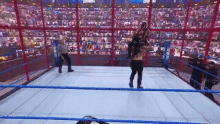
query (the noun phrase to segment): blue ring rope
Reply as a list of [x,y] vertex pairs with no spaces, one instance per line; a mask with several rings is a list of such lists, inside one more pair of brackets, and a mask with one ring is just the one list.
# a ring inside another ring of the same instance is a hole
[[192,65],[185,62],[175,57],[170,55],[165,55],[168,56],[169,56],[175,59],[184,63],[185,64],[197,69],[198,70],[199,70],[214,77],[220,79],[220,77],[207,72],[208,71],[205,71]]
[[177,71],[180,72],[180,73],[194,81],[195,82],[208,90],[212,90],[208,88],[203,85],[197,81],[193,79],[190,78],[192,77],[188,76],[182,72],[177,70],[175,67],[166,62],[163,62],[173,68]]
[[49,47],[53,45],[45,45],[47,46],[43,46],[38,48],[33,48],[22,50],[23,51],[13,52],[9,53],[0,55],[1,56],[6,56],[13,55],[14,54],[23,52],[28,51],[35,49],[41,49],[39,48]]
[[[217,76],[210,73],[208,73],[208,72],[196,67],[181,60],[173,56],[169,55],[166,54],[168,53],[165,53],[164,56],[169,56],[175,59],[184,63],[185,64],[197,69],[198,70],[199,70],[214,77],[220,79],[220,77]],[[182,74],[187,77],[195,82],[199,85],[203,87],[205,88],[203,89],[210,90],[212,90],[208,88],[200,83],[193,79],[191,79],[192,78],[188,76],[182,72],[176,69],[175,68],[175,67],[164,61],[163,60],[164,63],[174,68],[174,69]],[[215,93],[219,98],[220,96],[220,95],[216,93]]]
[[[208,55],[208,56],[203,55],[198,53],[192,52],[187,51],[183,49],[183,51],[194,54],[194,55],[198,55],[204,57],[208,57],[206,58],[212,59],[218,61],[220,61],[220,59],[212,57]],[[182,50],[176,47],[173,47],[176,49],[180,50]]]
[[[14,82],[9,85],[12,85],[18,83],[18,82],[23,80],[28,76],[30,76],[42,70],[48,66],[49,65],[50,65],[56,61],[54,61],[49,64],[43,67],[38,70],[31,73],[26,76],[25,76]],[[1,88],[0,91],[4,89],[5,88]]]
[[129,123],[150,123],[165,124],[205,124],[203,123],[199,123],[183,122],[179,122],[163,121],[153,121],[137,120],[126,120],[110,119],[95,119],[79,118],[73,118],[57,117],[44,117],[28,116],[0,116],[0,119],[24,119],[45,120],[61,120],[76,121],[92,121],[101,122],[99,121],[106,122],[114,122]]
[[[26,63],[20,65],[15,67],[13,67],[7,70],[3,71],[0,72],[0,74],[2,74],[10,71],[23,66],[31,63],[37,61],[46,57],[46,55],[43,56],[39,58]],[[48,54],[47,56],[54,55],[52,54]]]
[[[112,60],[110,58],[104,59],[106,58],[82,58],[80,59],[89,60]],[[158,61],[162,59],[160,59],[148,59],[148,61]],[[131,59],[114,59],[112,59],[117,61],[118,60],[120,61],[121,60],[133,60]]]
[[[2,74],[10,71],[23,66],[27,64],[29,64],[33,62],[37,61],[46,57],[46,56],[43,56],[35,60],[28,62],[24,64],[22,64],[18,66],[14,67],[4,71],[1,71],[0,74]],[[110,59],[105,59],[99,58],[101,59],[97,58],[82,58],[86,60],[88,59],[89,60],[112,60]],[[158,61],[161,59],[150,59],[147,61]],[[116,60],[120,60],[118,61],[123,60],[132,60],[130,59],[113,59]],[[54,54],[48,54],[47,56],[53,55]]]
[[110,91],[108,90],[117,91],[156,91],[173,92],[194,92],[211,93],[220,93],[220,90],[201,90],[185,89],[153,89],[147,88],[143,89],[133,88],[110,88],[102,87],[104,88],[100,87],[81,87],[65,86],[47,86],[31,85],[0,85],[0,87],[9,88],[35,88],[52,89],[68,89],[85,90],[106,90]]
[[[215,61],[220,61],[220,59],[211,57],[212,56],[206,56],[198,53],[186,51],[187,50],[183,50],[184,51],[190,53],[194,53],[192,54],[203,56],[201,57],[206,57],[210,59],[217,60]],[[180,50],[182,49],[180,49],[176,47],[173,47],[179,50]],[[220,72],[219,71],[219,73],[220,73]]]
[[[206,87],[200,83],[193,79],[190,78],[192,77],[187,76],[187,75],[180,71],[179,70],[180,73],[192,80],[198,84],[203,87],[207,90],[213,91],[212,90]],[[174,68],[176,67],[174,67],[171,65],[165,62],[163,62],[170,66]],[[219,98],[220,96],[220,95],[216,93],[215,93]],[[176,70],[178,69],[174,69]],[[219,89],[219,91],[220,91],[220,90]]]

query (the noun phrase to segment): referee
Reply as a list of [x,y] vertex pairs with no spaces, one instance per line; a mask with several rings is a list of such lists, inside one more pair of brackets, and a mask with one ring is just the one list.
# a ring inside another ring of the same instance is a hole
[[59,73],[62,73],[62,67],[64,59],[67,61],[68,65],[68,72],[72,72],[75,71],[71,69],[71,60],[69,56],[68,57],[67,47],[65,43],[64,44],[64,40],[62,37],[58,46],[59,60],[60,58],[59,69]]

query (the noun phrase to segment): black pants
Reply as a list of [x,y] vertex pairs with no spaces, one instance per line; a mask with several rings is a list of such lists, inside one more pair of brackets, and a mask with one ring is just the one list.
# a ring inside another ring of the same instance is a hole
[[[67,53],[66,54],[62,54],[62,55],[67,62],[68,64],[68,70],[71,70],[71,60]],[[60,57],[58,58],[60,58],[59,71],[63,70],[62,69],[63,62],[64,60]]]
[[[195,88],[195,89],[200,90],[201,85],[199,85],[201,84],[201,80],[202,76],[196,75],[192,75],[190,81],[190,85]],[[196,83],[196,81],[197,81],[197,82]],[[199,83],[199,84],[198,84],[198,83]]]
[[[206,80],[205,84],[205,88],[206,87],[210,89],[210,91],[213,86],[214,86],[212,80]],[[213,101],[215,102],[214,95],[213,97],[212,93],[205,93],[205,95]],[[208,90],[206,88],[204,89]]]
[[138,72],[138,80],[137,83],[139,88],[141,85],[142,79],[143,65],[143,61],[141,60],[132,60],[130,64],[132,71],[130,78],[130,82],[133,83],[133,80],[135,76],[136,72]]

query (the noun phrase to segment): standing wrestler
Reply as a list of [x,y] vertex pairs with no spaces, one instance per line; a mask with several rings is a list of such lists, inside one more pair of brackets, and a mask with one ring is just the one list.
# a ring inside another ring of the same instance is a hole
[[150,50],[152,48],[149,45],[148,40],[149,30],[147,30],[145,21],[143,22],[141,26],[139,28],[135,33],[133,37],[133,39],[131,43],[129,43],[128,53],[130,58],[132,58],[132,60],[130,64],[132,72],[130,76],[130,80],[129,85],[132,89],[133,87],[133,80],[136,73],[137,71],[138,73],[137,89],[138,88],[144,88],[141,85],[142,79],[142,75],[144,63],[143,60],[143,56],[145,56],[145,52]]

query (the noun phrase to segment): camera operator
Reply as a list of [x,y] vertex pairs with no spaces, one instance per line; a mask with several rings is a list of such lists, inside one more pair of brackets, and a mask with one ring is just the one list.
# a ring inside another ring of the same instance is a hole
[[[215,63],[212,61],[210,61],[208,65],[209,66],[206,66],[207,71],[209,74],[206,74],[206,78],[205,87],[208,87],[204,89],[207,90],[209,90],[207,88],[211,89],[213,86],[218,84],[218,80],[215,78],[217,77],[211,76],[214,75],[217,76],[217,68],[215,67]],[[205,93],[205,95],[213,101],[215,102],[215,100],[212,94],[213,93]],[[213,75],[209,75],[211,74]]]
[[[190,81],[190,85],[196,89],[198,90],[201,89],[201,85],[200,85],[202,81],[204,73],[203,75],[203,73],[201,70],[204,70],[205,70],[205,68],[203,64],[203,60],[196,57],[197,58],[190,58],[189,61],[189,65],[190,63],[193,67],[194,65]],[[198,69],[196,68],[200,68]],[[200,71],[199,69],[200,69],[201,69]]]

